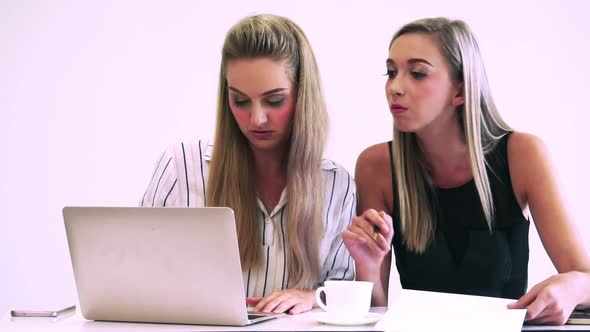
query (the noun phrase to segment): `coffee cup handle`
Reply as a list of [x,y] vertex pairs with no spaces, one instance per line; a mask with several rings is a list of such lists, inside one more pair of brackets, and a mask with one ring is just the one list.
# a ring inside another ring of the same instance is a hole
[[323,286],[316,288],[315,297],[316,301],[319,307],[323,309],[324,311],[328,311],[327,305],[323,303],[320,296],[323,291],[325,295],[325,287]]

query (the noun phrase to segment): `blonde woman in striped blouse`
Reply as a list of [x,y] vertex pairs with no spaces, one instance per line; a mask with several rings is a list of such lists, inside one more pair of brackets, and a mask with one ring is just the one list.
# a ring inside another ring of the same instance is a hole
[[232,27],[227,34],[223,48],[219,84],[216,132],[213,143],[202,140],[192,144],[183,143],[170,147],[161,157],[141,204],[145,206],[181,206],[185,207],[230,206],[235,212],[244,283],[248,302],[257,311],[300,313],[315,307],[314,290],[327,279],[354,279],[354,265],[340,235],[350,225],[356,205],[356,189],[353,180],[345,169],[331,161],[322,159],[327,127],[327,113],[321,90],[318,70],[313,52],[302,30],[289,19],[271,15],[258,15],[245,18]]

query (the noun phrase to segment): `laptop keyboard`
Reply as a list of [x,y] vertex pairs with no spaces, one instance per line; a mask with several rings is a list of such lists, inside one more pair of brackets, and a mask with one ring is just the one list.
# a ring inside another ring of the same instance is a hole
[[248,317],[249,320],[255,319],[261,317],[265,317],[270,315],[268,314],[250,314],[249,312]]

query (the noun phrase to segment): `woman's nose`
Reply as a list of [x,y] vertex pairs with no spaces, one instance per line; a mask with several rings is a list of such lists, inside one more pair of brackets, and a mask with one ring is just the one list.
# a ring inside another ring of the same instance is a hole
[[251,119],[250,117],[251,124],[258,127],[263,125],[267,122],[268,118],[266,112],[266,110],[261,106],[263,105],[256,105],[252,108],[251,115]]
[[404,93],[404,89],[402,79],[398,77],[394,77],[396,78],[389,79],[387,82],[386,87],[386,93],[389,95],[403,95]]

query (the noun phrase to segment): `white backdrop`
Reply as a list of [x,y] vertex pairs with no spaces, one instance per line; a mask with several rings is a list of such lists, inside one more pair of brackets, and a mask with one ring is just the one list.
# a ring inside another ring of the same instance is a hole
[[[589,244],[590,238],[584,195],[590,183],[586,168],[589,140],[586,130],[590,72],[589,1],[437,1],[341,1],[331,4],[318,1],[202,1],[62,1],[0,0],[0,225],[0,316],[16,305],[73,302],[77,301],[61,213],[63,205],[96,205],[137,206],[148,183],[154,165],[163,149],[172,142],[212,136],[221,45],[227,29],[240,18],[253,13],[271,13],[289,16],[303,28],[311,42],[319,62],[331,123],[327,156],[343,164],[352,174],[357,156],[367,146],[390,139],[393,125],[384,94],[385,59],[390,38],[403,23],[423,17],[444,16],[466,20],[478,36],[496,101],[506,120],[517,129],[538,135],[548,144],[570,212]],[[532,226],[531,237],[530,286],[555,272]]]

